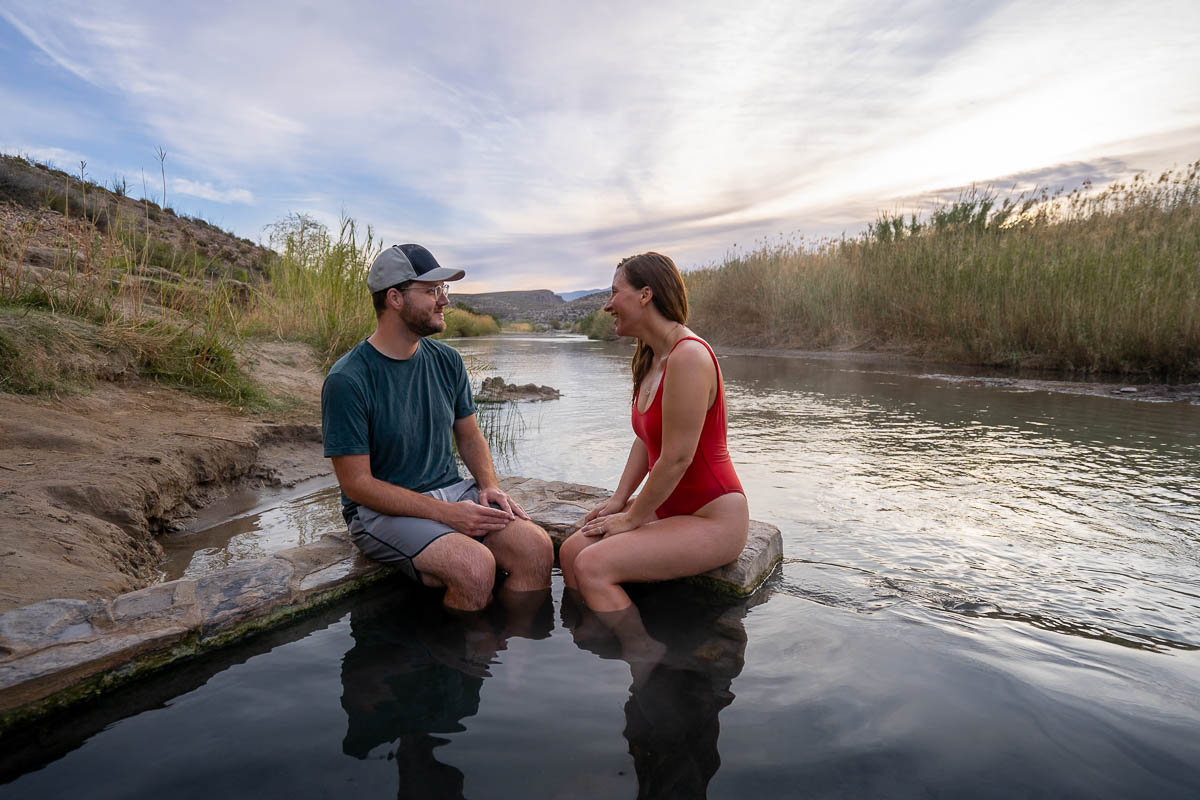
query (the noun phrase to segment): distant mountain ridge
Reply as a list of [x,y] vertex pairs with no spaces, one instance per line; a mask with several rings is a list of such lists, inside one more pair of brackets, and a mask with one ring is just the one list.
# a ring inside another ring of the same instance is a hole
[[490,315],[500,320],[537,322],[547,324],[553,321],[569,323],[603,307],[607,301],[605,290],[585,293],[568,301],[549,290],[508,291],[467,294],[452,293],[451,297],[452,303],[461,303],[478,312]]
[[599,288],[601,289],[582,290],[563,293],[557,293],[564,301],[571,301],[592,294],[609,291],[608,288]]

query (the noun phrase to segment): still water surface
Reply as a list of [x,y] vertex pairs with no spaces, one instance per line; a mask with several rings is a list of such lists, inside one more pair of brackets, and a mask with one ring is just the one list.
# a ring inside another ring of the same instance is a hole
[[[1200,797],[1200,407],[1019,391],[923,377],[862,360],[722,357],[730,411],[730,446],[755,517],[780,526],[786,548],[783,568],[751,603],[719,607],[675,587],[654,587],[636,597],[650,633],[669,648],[661,664],[646,664],[621,648],[564,595],[557,575],[550,596],[469,619],[449,618],[428,598],[392,587],[155,679],[37,732],[33,742],[3,757],[0,796],[116,796],[167,795],[479,797],[958,797]],[[549,384],[564,392],[561,401],[521,405],[514,440],[496,456],[503,472],[613,487],[628,449],[628,347],[574,338],[499,337],[455,343],[511,382]],[[310,540],[339,524],[334,493],[309,485],[268,508],[249,507],[241,519],[180,540],[166,568],[175,577]]]

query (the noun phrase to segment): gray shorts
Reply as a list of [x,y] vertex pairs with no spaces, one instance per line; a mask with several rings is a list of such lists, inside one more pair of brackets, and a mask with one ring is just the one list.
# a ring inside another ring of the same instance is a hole
[[[419,580],[413,561],[430,543],[455,529],[441,522],[425,518],[385,515],[359,504],[355,516],[349,523],[350,540],[364,555],[373,560],[397,566],[412,579]],[[474,479],[465,479],[446,487],[423,494],[446,502],[478,501],[479,491]]]

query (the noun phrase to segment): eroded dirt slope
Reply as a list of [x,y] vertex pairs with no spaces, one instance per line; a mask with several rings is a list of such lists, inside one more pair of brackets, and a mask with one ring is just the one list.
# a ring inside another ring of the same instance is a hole
[[88,393],[58,398],[0,394],[0,610],[52,597],[91,598],[116,595],[157,581],[162,551],[154,537],[240,482],[290,483],[330,471],[321,454],[316,416],[321,376],[307,347],[292,342],[255,345],[243,358],[248,369],[280,399],[281,413],[254,417],[149,381],[101,382]]

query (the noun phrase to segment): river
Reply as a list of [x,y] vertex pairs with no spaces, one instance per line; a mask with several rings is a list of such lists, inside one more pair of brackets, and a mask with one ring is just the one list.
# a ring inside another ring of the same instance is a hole
[[[668,656],[655,666],[631,660],[566,596],[557,574],[551,596],[535,608],[498,608],[477,620],[450,619],[418,592],[375,592],[120,693],[45,738],[4,775],[0,795],[122,797],[163,792],[179,798],[225,793],[273,796],[572,797],[958,797],[1194,797],[1200,795],[1200,406],[1018,390],[939,376],[860,357],[722,357],[728,399],[730,448],[755,518],[778,525],[785,541],[783,567],[750,603],[718,606],[681,588],[651,588],[635,596],[650,633],[668,646]],[[613,487],[630,444],[628,345],[564,336],[500,337],[454,341],[470,362],[511,382],[553,385],[563,398],[500,412],[508,434],[495,455],[501,472]],[[338,523],[333,490],[308,484],[265,508],[249,500],[243,514],[172,549],[168,578],[310,540]]]

